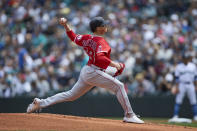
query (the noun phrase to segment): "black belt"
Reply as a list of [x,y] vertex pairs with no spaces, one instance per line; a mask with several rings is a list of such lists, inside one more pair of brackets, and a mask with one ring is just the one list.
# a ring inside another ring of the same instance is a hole
[[192,82],[181,82],[184,84],[192,84]]

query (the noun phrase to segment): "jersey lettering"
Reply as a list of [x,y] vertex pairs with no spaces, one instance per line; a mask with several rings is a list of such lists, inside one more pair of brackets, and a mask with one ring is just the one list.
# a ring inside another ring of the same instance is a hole
[[87,39],[89,40],[84,40],[82,41],[83,47],[89,47],[95,51],[96,49],[97,43],[91,39]]
[[94,64],[97,56],[97,53],[104,52],[105,52],[107,57],[110,58],[110,55],[111,49],[109,45],[103,38],[104,37],[89,35],[77,35],[74,40],[74,42],[78,45],[83,47],[84,49],[84,50],[89,57],[88,65],[89,64]]

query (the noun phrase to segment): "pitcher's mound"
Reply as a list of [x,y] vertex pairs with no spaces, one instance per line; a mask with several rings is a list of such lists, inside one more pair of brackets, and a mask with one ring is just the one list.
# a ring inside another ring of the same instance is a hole
[[35,114],[15,113],[0,113],[0,130],[56,130],[77,131],[132,131],[183,131],[192,131],[196,128],[187,128],[179,126],[174,126],[158,124],[149,123],[143,124],[123,123],[121,120],[112,120],[96,118],[83,117],[71,116],[64,115],[50,114],[40,113],[42,114]]

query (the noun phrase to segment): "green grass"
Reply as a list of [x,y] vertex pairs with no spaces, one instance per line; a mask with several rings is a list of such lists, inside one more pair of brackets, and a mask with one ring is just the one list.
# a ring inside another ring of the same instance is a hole
[[[146,122],[149,122],[158,124],[162,124],[175,125],[189,127],[196,127],[197,129],[197,122],[194,122],[194,121],[191,123],[168,123],[169,118],[140,118]],[[105,117],[103,118],[108,119],[121,120],[124,118],[118,117]]]
[[164,122],[166,123],[161,123],[164,124],[175,125],[189,127],[193,127],[197,128],[197,123],[196,122],[188,123],[170,123]]
[[197,122],[194,122],[194,121],[191,123],[168,123],[169,118],[145,118],[142,120],[146,120],[144,121],[155,123],[162,124],[175,125],[189,127],[197,127]]

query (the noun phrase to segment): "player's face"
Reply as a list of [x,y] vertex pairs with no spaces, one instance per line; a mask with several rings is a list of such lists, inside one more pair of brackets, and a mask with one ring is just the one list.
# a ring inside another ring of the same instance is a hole
[[104,35],[108,30],[107,26],[103,26],[101,27],[97,27],[97,31],[96,32],[102,35]]

